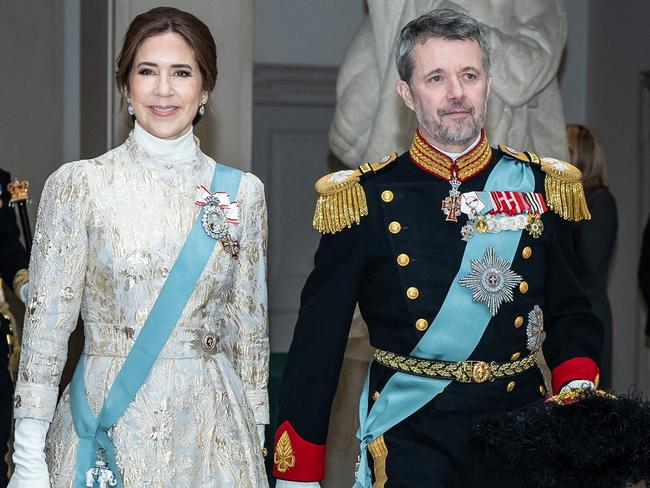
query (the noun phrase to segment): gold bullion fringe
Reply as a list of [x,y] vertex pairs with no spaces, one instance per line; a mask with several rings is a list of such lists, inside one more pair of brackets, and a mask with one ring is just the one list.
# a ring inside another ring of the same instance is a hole
[[574,403],[583,399],[586,397],[597,397],[614,400],[618,397],[602,390],[567,388],[566,390],[550,397],[549,400],[559,404]]
[[374,464],[374,469],[375,481],[372,488],[384,488],[385,484],[388,480],[386,472],[386,463],[388,451],[383,434],[368,444],[368,449],[373,458]]
[[[8,361],[7,366],[11,380],[15,383],[16,381],[19,367],[21,336],[16,319],[9,309],[9,304],[4,301],[4,295],[2,291],[3,281],[0,277],[0,316],[3,316],[9,323],[9,333],[6,334],[6,340],[11,349],[11,352],[8,356]],[[0,338],[0,340],[5,340],[5,338]]]
[[313,220],[313,227],[320,232],[324,234],[330,233],[333,234],[360,222],[361,216],[368,216],[368,207],[365,193],[359,182],[355,183],[333,194],[319,196],[316,204],[316,208]]
[[591,220],[591,215],[587,205],[583,187],[581,181],[573,182],[564,181],[547,174],[545,178],[545,192],[548,205],[552,210],[565,219],[574,221]]

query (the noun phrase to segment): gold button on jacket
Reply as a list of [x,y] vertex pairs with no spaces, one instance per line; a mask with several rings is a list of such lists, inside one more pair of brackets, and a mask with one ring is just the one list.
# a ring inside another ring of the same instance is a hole
[[427,329],[429,325],[428,321],[425,319],[421,318],[417,320],[415,325],[417,330],[422,331],[428,330]]
[[387,202],[387,203],[392,201],[394,197],[394,196],[393,192],[389,190],[386,190],[381,193],[381,197],[382,201]]
[[399,233],[401,230],[401,225],[399,222],[395,221],[394,221],[389,224],[388,229],[390,233],[395,234]]
[[524,259],[529,259],[532,254],[532,248],[528,246],[526,246],[522,251],[522,255]]
[[519,285],[519,289],[522,294],[524,294],[528,292],[529,286],[527,282],[526,281],[522,281]]
[[509,382],[506,389],[507,389],[507,392],[511,392],[515,389],[516,385],[516,382],[514,381],[510,381],[512,382]]
[[514,324],[515,328],[519,328],[523,325],[524,321],[524,320],[523,316],[517,316],[514,322]]
[[417,299],[419,295],[419,290],[415,287],[409,287],[406,292],[408,298],[412,300]]
[[410,257],[406,254],[402,254],[404,253],[397,255],[397,263],[401,266],[403,267],[408,265],[410,261]]

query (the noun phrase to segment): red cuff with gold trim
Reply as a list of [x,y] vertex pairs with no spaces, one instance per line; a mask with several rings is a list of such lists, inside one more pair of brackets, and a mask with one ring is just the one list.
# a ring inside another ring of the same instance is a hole
[[274,477],[294,481],[319,481],[323,479],[325,474],[325,460],[326,446],[312,443],[301,438],[296,432],[289,421],[284,421],[277,429],[275,437],[275,450],[273,459],[274,465]]
[[552,384],[554,394],[558,394],[560,390],[564,385],[573,380],[588,380],[597,385],[597,379],[599,375],[599,367],[591,358],[585,357],[577,357],[565,361],[552,370]]

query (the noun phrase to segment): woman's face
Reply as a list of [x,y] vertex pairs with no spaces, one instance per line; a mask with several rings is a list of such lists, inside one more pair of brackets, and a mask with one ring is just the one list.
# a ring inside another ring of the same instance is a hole
[[130,91],[127,95],[131,98],[137,121],[150,134],[163,139],[175,139],[188,131],[202,101],[207,99],[207,91],[203,90],[203,80],[193,52],[188,43],[177,33],[168,32],[145,39],[137,50],[130,76]]

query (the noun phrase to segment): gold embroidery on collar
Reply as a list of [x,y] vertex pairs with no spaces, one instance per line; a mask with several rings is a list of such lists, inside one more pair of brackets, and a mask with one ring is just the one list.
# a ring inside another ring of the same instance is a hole
[[[409,153],[414,163],[429,172],[441,178],[448,180],[452,179],[452,167],[454,163],[450,158],[433,147],[425,140],[417,129]],[[492,151],[485,135],[485,131],[481,131],[481,137],[478,144],[468,153],[460,157],[456,162],[458,173],[457,177],[461,181],[468,179],[482,171],[491,162]]]

